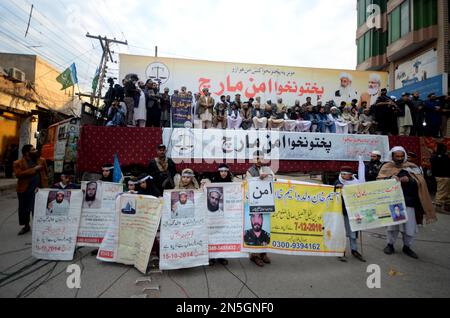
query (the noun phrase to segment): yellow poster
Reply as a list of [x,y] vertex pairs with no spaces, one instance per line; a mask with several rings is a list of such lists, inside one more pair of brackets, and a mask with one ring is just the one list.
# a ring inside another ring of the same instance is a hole
[[266,252],[295,255],[336,256],[342,256],[346,245],[344,224],[342,210],[342,203],[340,194],[334,192],[334,187],[322,185],[318,185],[289,181],[279,181],[274,183],[275,197],[275,214],[261,214],[249,213],[248,204],[245,204],[244,219],[244,232],[243,249],[247,252]]
[[385,181],[370,182],[361,184],[345,186],[343,189],[343,195],[349,218],[352,231],[358,231],[406,223],[407,219],[406,207],[401,186],[396,180],[383,180]]

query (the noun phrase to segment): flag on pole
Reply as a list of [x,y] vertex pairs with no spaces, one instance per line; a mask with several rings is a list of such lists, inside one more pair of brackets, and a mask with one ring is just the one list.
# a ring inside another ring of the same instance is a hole
[[62,73],[58,76],[56,80],[63,86],[61,90],[67,89],[69,87],[73,86],[78,83],[77,71],[76,68],[75,63],[74,63]]
[[97,89],[99,80],[100,73],[100,69],[98,68],[97,68],[96,73],[93,79],[92,84],[92,89],[94,93]]
[[114,163],[113,182],[116,183],[122,183],[123,181],[123,173],[122,173],[118,157],[117,152],[114,156]]

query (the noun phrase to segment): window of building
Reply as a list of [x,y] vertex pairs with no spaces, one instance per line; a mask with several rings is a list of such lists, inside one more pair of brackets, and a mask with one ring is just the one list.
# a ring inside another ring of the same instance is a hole
[[413,24],[414,30],[418,30],[424,28],[437,24],[437,0],[413,0],[413,14],[414,20]]
[[358,17],[357,19],[358,27],[362,26],[367,20],[367,19],[370,14],[371,13],[367,13],[367,9],[369,5],[374,4],[380,6],[381,14],[387,11],[387,0],[358,0],[357,5]]
[[401,32],[400,29],[401,25],[400,12],[401,7],[399,6],[393,10],[389,16],[388,20],[389,26],[389,43],[391,43],[397,41],[400,37]]
[[400,7],[400,28],[401,34],[400,32],[400,37],[402,37],[411,31],[410,28],[410,10],[409,1],[405,1]]

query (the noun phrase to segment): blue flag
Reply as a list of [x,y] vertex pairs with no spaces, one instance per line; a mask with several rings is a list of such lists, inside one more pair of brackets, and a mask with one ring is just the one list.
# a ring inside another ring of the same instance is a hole
[[114,164],[113,181],[115,183],[122,183],[123,179],[123,175],[121,169],[117,153],[114,156]]

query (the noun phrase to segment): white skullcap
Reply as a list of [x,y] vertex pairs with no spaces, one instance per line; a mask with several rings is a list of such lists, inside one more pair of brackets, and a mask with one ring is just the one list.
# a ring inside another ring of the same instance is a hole
[[352,76],[349,74],[345,72],[344,72],[340,74],[339,79],[346,78],[350,80],[351,82],[352,80]]
[[372,81],[373,81],[381,83],[381,78],[379,74],[373,73],[371,75],[370,73],[369,80]]
[[380,151],[374,150],[376,151],[372,151],[371,154],[376,155],[381,157],[382,155]]

